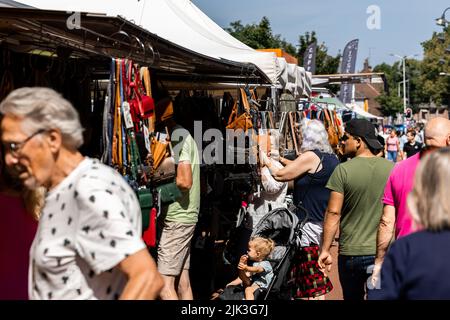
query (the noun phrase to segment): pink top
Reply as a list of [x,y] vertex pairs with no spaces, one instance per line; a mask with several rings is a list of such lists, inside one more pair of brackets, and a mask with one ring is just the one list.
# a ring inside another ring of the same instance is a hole
[[397,144],[398,146],[399,140],[397,136],[393,137],[393,138],[389,136],[386,140],[387,147],[387,151],[398,151]]
[[21,197],[5,195],[0,193],[0,289],[0,300],[24,300],[28,299],[28,276],[29,252],[37,227],[37,222],[26,212]]
[[418,153],[413,156],[396,164],[389,177],[384,192],[383,199],[383,203],[389,205],[394,206],[396,211],[396,216],[395,237],[396,239],[409,234],[413,232],[412,223],[413,221],[407,207],[407,196],[413,187],[414,178],[415,172],[420,160],[420,153]]

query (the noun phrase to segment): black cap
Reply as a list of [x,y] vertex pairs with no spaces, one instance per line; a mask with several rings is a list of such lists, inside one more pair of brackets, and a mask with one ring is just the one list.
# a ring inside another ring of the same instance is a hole
[[367,143],[370,148],[377,150],[382,149],[383,147],[377,138],[374,125],[367,120],[363,119],[352,119],[351,121],[347,122],[346,126],[345,131],[350,134],[361,138]]

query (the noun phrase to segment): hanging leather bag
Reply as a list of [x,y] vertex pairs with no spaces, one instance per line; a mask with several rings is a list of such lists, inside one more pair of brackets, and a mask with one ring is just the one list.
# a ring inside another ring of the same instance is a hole
[[339,138],[332,121],[330,116],[330,112],[327,108],[323,110],[325,117],[325,127],[328,134],[328,139],[330,144],[332,148],[336,148],[337,147],[339,142]]

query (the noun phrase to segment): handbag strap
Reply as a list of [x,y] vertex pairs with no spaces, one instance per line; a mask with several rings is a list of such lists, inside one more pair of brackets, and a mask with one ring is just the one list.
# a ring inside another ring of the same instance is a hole
[[[141,67],[144,84],[144,85],[147,96],[152,97],[151,78],[151,76],[150,71],[148,67]],[[154,132],[155,130],[155,118],[154,114],[148,118],[148,126],[149,132]]]
[[120,123],[121,139],[120,144],[119,151],[121,155],[120,160],[121,158],[121,166],[124,170],[128,166],[127,158],[127,137],[124,122],[123,102],[127,99],[123,96],[127,89],[127,82],[125,73],[126,61],[122,60],[122,66],[120,76],[120,117],[121,121]]
[[114,82],[114,78],[115,76],[114,72],[115,66],[115,59],[113,58],[110,64],[110,78],[109,83],[111,84],[107,86],[107,90],[104,102],[103,115],[102,143],[103,151],[101,158],[102,163],[111,164],[110,151],[111,142],[109,132],[110,123],[111,119],[110,113],[111,107],[111,94],[112,92],[111,87]]
[[119,141],[121,141],[120,133],[121,135],[120,123],[120,75],[121,61],[119,58],[116,62],[116,66],[115,79],[116,77],[115,86],[115,90],[114,113],[113,137],[112,146],[112,164],[120,167],[120,162],[121,164],[119,153],[120,148],[119,147]]
[[250,113],[250,105],[248,99],[247,93],[246,93],[244,88],[240,88],[241,98],[244,107],[244,111],[248,113]]
[[273,117],[273,113],[272,111],[268,111],[268,113],[269,125],[270,129],[274,129],[275,128],[274,123]]
[[290,128],[295,150],[296,151],[296,155],[298,156],[300,152],[298,147],[296,133],[295,126],[295,122],[293,118],[293,116],[291,112],[289,112],[288,115]]

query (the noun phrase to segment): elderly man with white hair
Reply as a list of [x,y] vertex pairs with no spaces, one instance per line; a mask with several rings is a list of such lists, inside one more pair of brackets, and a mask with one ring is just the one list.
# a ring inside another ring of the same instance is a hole
[[30,299],[68,300],[80,299],[155,299],[162,288],[163,282],[154,262],[141,238],[141,216],[139,203],[133,190],[117,172],[96,160],[84,156],[77,150],[83,143],[82,129],[79,116],[72,104],[50,88],[28,87],[13,90],[0,105],[1,121],[1,139],[4,151],[5,163],[29,190],[42,186],[48,189],[38,228],[30,253],[29,294]]

